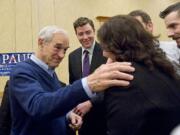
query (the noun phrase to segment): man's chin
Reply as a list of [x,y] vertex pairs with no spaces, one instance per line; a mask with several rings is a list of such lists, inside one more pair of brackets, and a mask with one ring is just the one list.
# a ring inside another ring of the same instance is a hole
[[180,50],[180,44],[177,44],[177,46]]
[[177,46],[180,50],[180,41],[176,41],[177,45]]
[[59,65],[60,64],[56,64],[52,66],[55,68],[59,66]]
[[179,38],[175,38],[177,39],[175,40],[177,44],[177,47],[180,48],[180,36]]
[[91,48],[92,45],[90,44],[84,44],[83,47],[87,49],[87,48]]
[[51,65],[51,68],[54,69],[58,67],[59,65],[59,63]]

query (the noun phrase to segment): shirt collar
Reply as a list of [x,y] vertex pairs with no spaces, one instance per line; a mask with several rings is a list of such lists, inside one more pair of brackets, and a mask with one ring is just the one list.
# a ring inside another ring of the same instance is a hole
[[31,55],[30,59],[34,62],[44,70],[49,74],[50,74],[52,77],[54,73],[54,69],[51,68],[50,69],[48,65],[34,55]]
[[82,55],[84,51],[84,50],[88,50],[89,54],[93,55],[92,54],[94,49],[95,43],[95,41],[94,41],[92,46],[90,47],[92,48],[85,49],[82,45]]

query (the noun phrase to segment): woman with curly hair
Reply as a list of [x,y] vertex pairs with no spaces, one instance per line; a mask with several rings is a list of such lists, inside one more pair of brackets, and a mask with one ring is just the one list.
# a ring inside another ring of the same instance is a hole
[[174,69],[172,64],[166,57],[164,53],[161,49],[156,46],[156,37],[154,37],[144,29],[142,25],[134,18],[127,15],[119,15],[111,18],[101,26],[101,27],[98,31],[98,38],[100,42],[103,49],[103,55],[114,61],[128,61],[132,62],[135,69],[134,75],[134,79],[129,87],[113,87],[105,92],[105,100],[107,119],[108,135],[168,135],[175,126],[180,123],[180,88],[179,84],[180,82],[179,77]]

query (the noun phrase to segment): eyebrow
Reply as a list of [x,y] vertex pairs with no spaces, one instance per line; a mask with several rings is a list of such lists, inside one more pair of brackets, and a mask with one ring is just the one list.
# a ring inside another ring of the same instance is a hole
[[65,46],[64,48],[62,43],[57,43],[54,45],[57,45],[61,47],[63,49],[68,49],[69,47],[70,46],[66,47]]
[[172,23],[168,25],[167,24],[167,28],[173,27],[178,24],[175,22]]

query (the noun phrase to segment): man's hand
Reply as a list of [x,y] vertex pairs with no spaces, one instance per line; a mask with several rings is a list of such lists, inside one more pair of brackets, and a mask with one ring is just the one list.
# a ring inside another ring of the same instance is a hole
[[89,101],[86,101],[77,105],[73,110],[74,112],[75,113],[82,117],[87,113],[89,112],[92,107],[92,103],[88,100]]
[[104,64],[97,69],[96,68],[95,72],[88,76],[87,79],[88,85],[90,89],[94,92],[99,92],[104,90],[110,87],[115,86],[127,86],[131,83],[129,81],[133,79],[133,76],[127,73],[133,72],[135,70],[134,67],[131,66],[131,63],[125,62],[116,62],[112,63],[110,62],[106,64]]
[[82,125],[83,122],[82,117],[74,113],[73,110],[69,112],[67,116],[70,122],[69,126],[74,130],[80,129]]

